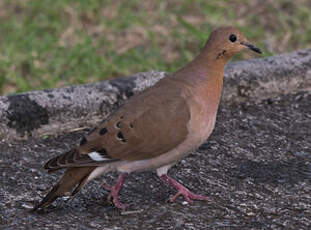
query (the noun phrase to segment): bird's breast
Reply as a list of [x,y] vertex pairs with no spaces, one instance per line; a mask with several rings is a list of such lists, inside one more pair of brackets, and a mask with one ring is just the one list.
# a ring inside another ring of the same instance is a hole
[[204,94],[199,94],[193,95],[191,100],[188,100],[190,111],[191,117],[187,126],[189,133],[187,137],[193,139],[192,143],[197,146],[193,147],[196,148],[200,146],[211,134],[214,128],[215,124],[218,107],[219,101],[219,96],[212,93],[206,93],[202,96]]
[[203,144],[206,140],[211,134],[214,128],[216,119],[216,115],[217,111],[214,111],[214,112],[195,114],[194,113],[190,120],[188,126],[189,133],[188,138],[193,139],[192,143],[196,146],[192,146],[195,148],[199,147],[199,145]]

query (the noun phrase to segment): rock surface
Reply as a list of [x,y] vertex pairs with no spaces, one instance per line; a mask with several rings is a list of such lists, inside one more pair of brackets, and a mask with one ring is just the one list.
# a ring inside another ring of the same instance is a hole
[[[86,130],[41,138],[32,138],[8,142],[3,140],[0,144],[0,174],[1,178],[0,193],[0,229],[311,229],[311,91],[303,92],[282,94],[272,97],[268,97],[260,102],[246,101],[235,105],[223,103],[220,109],[214,133],[205,144],[170,170],[169,174],[196,192],[208,195],[211,201],[196,201],[192,206],[180,199],[175,203],[165,203],[169,196],[175,192],[166,186],[151,172],[131,174],[121,192],[121,201],[131,205],[127,211],[121,212],[106,201],[107,192],[100,187],[103,181],[111,183],[117,178],[115,174],[106,175],[88,184],[70,204],[60,199],[51,207],[40,213],[29,213],[30,209],[44,196],[60,174],[47,174],[41,167],[46,160],[74,146]],[[44,115],[43,111],[37,108]]]
[[[0,138],[9,139],[26,138],[30,136],[36,136],[59,133],[70,129],[74,129],[94,124],[101,120],[117,107],[125,100],[131,96],[154,84],[167,74],[163,72],[152,71],[152,72],[141,73],[125,78],[119,78],[114,80],[101,82],[94,84],[72,86],[59,89],[53,89],[0,97]],[[229,103],[239,102],[244,102],[248,100],[256,101],[260,100],[283,93],[305,90],[311,88],[311,49],[286,54],[278,55],[267,58],[253,59],[245,61],[230,63],[226,66],[224,80],[223,101]]]

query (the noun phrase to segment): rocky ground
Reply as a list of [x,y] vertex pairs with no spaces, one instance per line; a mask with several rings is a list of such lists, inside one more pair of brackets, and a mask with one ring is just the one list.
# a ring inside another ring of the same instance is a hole
[[91,182],[70,204],[60,199],[44,211],[30,214],[29,210],[44,196],[61,173],[47,174],[42,168],[43,163],[50,158],[74,146],[85,131],[66,133],[59,136],[11,142],[0,141],[0,229],[311,229],[311,92],[302,92],[269,99],[258,104],[248,103],[236,105],[221,105],[214,133],[204,145],[169,171],[170,175],[189,187],[193,191],[210,196],[210,201],[197,201],[191,205],[180,199],[175,203],[165,202],[175,191],[162,183],[153,172],[135,173],[129,176],[121,193],[121,201],[131,206],[125,211],[119,210],[106,201],[107,192],[99,186],[104,180],[112,184],[117,174],[109,174]]

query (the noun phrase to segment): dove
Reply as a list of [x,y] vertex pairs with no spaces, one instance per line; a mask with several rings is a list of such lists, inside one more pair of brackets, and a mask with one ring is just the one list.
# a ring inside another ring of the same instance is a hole
[[111,192],[108,197],[116,207],[123,209],[128,206],[119,201],[119,194],[126,177],[129,173],[155,170],[158,176],[178,192],[168,200],[174,202],[181,195],[189,204],[196,200],[208,200],[207,196],[195,194],[183,185],[168,175],[168,170],[178,162],[206,141],[211,134],[214,128],[222,90],[224,67],[232,56],[244,50],[250,50],[261,54],[261,50],[249,42],[239,30],[233,27],[222,27],[213,31],[201,51],[192,61],[169,76],[162,79],[153,86],[138,94],[133,96],[120,107],[83,137],[79,145],[64,153],[49,160],[44,167],[49,172],[64,169],[64,174],[60,180],[33,210],[43,209],[59,197],[66,196],[74,197],[87,183],[100,175],[115,171],[120,174],[114,186],[102,185]]

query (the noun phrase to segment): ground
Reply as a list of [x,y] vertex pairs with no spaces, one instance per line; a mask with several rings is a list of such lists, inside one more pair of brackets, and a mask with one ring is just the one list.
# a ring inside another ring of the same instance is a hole
[[30,214],[29,210],[44,196],[61,173],[47,174],[42,168],[43,162],[77,144],[83,132],[67,133],[53,137],[11,142],[0,142],[0,167],[1,182],[0,193],[0,229],[153,229],[311,229],[311,223],[311,112],[311,92],[301,92],[268,99],[256,104],[249,102],[237,105],[222,105],[219,112],[215,129],[212,135],[205,144],[171,169],[169,174],[195,192],[209,196],[210,201],[197,201],[190,205],[179,198],[175,204],[165,202],[175,191],[162,183],[153,172],[135,173],[129,176],[121,192],[121,201],[130,205],[126,211],[119,210],[106,201],[107,192],[100,186],[103,181],[111,183],[115,180],[117,174],[110,174],[102,177],[87,185],[70,204],[60,199],[44,211]]

